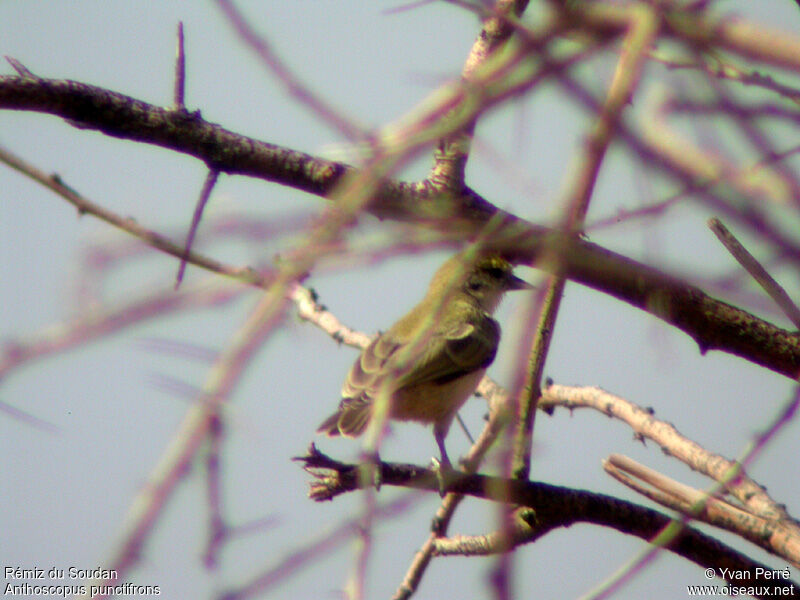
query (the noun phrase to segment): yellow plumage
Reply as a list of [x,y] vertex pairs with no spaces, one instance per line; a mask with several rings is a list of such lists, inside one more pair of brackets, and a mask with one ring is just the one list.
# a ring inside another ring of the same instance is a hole
[[513,275],[511,265],[496,254],[469,259],[462,253],[448,260],[437,272],[424,299],[387,331],[379,335],[361,354],[352,367],[343,385],[339,409],[321,424],[317,431],[333,436],[341,434],[352,437],[363,433],[372,417],[377,399],[384,393],[388,401],[388,418],[432,423],[443,463],[449,464],[443,441],[458,410],[474,391],[488,366],[494,359],[500,337],[500,326],[491,316],[505,291],[531,287]]

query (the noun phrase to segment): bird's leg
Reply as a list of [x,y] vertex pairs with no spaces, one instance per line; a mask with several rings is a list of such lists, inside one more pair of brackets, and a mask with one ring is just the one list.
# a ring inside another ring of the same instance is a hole
[[447,453],[444,441],[444,436],[441,431],[435,430],[434,433],[435,439],[440,452],[441,460],[441,465],[452,468],[452,464]]
[[453,468],[447,453],[444,441],[447,431],[437,425],[434,426],[434,436],[438,447],[440,451],[441,463],[435,459],[432,460],[437,476],[440,496],[444,497],[447,486],[447,477],[452,474]]

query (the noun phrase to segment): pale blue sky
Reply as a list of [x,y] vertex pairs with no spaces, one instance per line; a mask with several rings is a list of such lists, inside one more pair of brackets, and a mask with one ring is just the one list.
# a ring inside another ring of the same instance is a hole
[[[152,337],[221,349],[258,299],[249,291],[239,301],[221,308],[152,321],[66,355],[32,364],[1,383],[0,399],[58,426],[53,435],[0,416],[0,518],[2,567],[99,567],[118,538],[124,513],[172,436],[186,409],[186,399],[153,384],[160,376],[200,385],[208,368],[204,362],[153,350]],[[335,408],[342,379],[356,354],[291,316],[259,354],[232,398],[224,463],[226,512],[235,525],[271,516],[273,527],[229,543],[217,573],[203,570],[200,558],[208,526],[202,467],[195,468],[168,507],[129,581],[160,586],[166,598],[206,597],[252,575],[328,531],[363,507],[358,494],[320,505],[306,499],[308,477],[290,459],[305,450],[319,421]],[[212,2],[0,2],[0,54],[14,57],[39,76],[72,79],[113,89],[155,104],[170,105],[176,23],[184,20],[188,66],[186,105],[232,130],[308,152],[331,154],[342,139],[291,99],[243,46]],[[792,392],[790,382],[740,359],[713,352],[702,358],[690,338],[612,298],[569,284],[546,371],[557,383],[599,386],[655,410],[684,433],[723,455],[736,455]],[[285,60],[314,90],[371,128],[401,116],[444,81],[457,76],[479,27],[474,16],[442,3],[385,15],[398,2],[242,2],[240,4]],[[0,143],[110,209],[182,240],[206,172],[195,159],[74,129],[54,117],[0,111]],[[125,236],[88,217],[79,218],[64,201],[7,168],[0,168],[0,336],[14,339],[65,319],[87,307],[77,294],[82,255],[92,246],[129,243]],[[468,171],[468,182],[496,204],[544,224],[558,215],[560,194],[587,119],[552,86],[486,117]],[[623,426],[595,414],[562,412],[538,420],[532,478],[641,500],[604,476],[599,462],[612,452],[625,453],[694,486],[708,483],[650,446],[642,447]],[[642,548],[640,541],[594,527],[580,526],[551,534],[516,553],[515,564],[520,597],[561,598],[579,596]],[[351,327],[371,333],[388,325],[418,300],[444,254],[390,260],[373,267],[310,277],[324,304]],[[733,263],[705,228],[706,211],[686,205],[652,227],[624,226],[590,234],[592,240],[650,263],[677,270],[702,267],[701,277],[730,272]],[[439,497],[428,495],[411,511],[376,528],[367,597],[390,597],[426,534]],[[211,199],[209,215],[235,213],[257,218],[318,212],[323,201],[268,183],[223,175]],[[599,219],[675,189],[631,167],[625,153],[613,151],[599,181],[590,216]],[[436,559],[416,597],[486,598],[493,559]],[[355,544],[351,540],[271,591],[271,598],[334,597],[354,565]],[[750,472],[797,516],[800,484],[786,458],[797,455],[800,427],[795,422],[767,450]],[[686,585],[704,583],[701,570],[666,553],[618,597],[676,598]],[[178,264],[154,251],[143,263],[130,265],[108,278],[103,292],[121,300],[171,285]],[[212,242],[201,224],[197,247],[234,265],[264,261],[294,242],[289,238],[249,245]],[[430,432],[416,425],[397,426],[383,451],[384,459],[425,463],[436,451]],[[491,374],[507,385],[526,298],[508,299],[498,316],[507,335]],[[481,533],[493,528],[498,513],[490,503],[466,501],[450,533]],[[758,19],[800,33],[800,11],[792,1],[763,1]],[[324,450],[344,459],[356,457],[358,442],[316,440]],[[485,406],[476,399],[466,405],[463,418],[478,432]],[[451,455],[464,454],[468,443],[455,427],[447,440]],[[483,144],[500,153],[516,178],[497,170]],[[430,162],[427,155],[406,169],[406,178],[423,177]],[[588,80],[600,91],[611,63],[606,60]],[[670,74],[655,68],[647,81],[670,85]],[[187,285],[210,277],[190,266]],[[399,492],[384,487],[378,498],[395,498]],[[785,564],[752,551],[778,568]],[[744,11],[748,3],[723,3]],[[371,231],[383,226],[364,218]]]

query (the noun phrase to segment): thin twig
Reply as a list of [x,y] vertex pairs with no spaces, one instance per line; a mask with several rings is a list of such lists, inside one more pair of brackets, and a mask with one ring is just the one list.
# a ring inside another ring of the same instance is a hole
[[[715,496],[710,493],[692,488],[621,455],[613,455],[603,462],[604,470],[623,484],[653,501],[678,512],[691,519],[703,522],[730,532],[759,546],[771,553],[776,554],[774,547],[774,537],[781,535],[782,524],[760,517]],[[797,560],[784,552],[780,555],[796,566],[800,566]]]
[[206,205],[209,199],[211,193],[218,179],[219,174],[218,170],[211,169],[207,174],[204,184],[197,202],[186,240],[184,252],[180,262],[178,272],[176,278],[175,288],[177,289],[182,281],[187,263],[187,259],[190,253],[193,241],[195,236]]
[[5,401],[0,400],[0,411],[10,417],[25,424],[49,433],[60,433],[60,428],[56,425],[18,408],[6,403]]
[[[723,480],[736,465],[734,461],[707,450],[692,440],[684,436],[671,424],[655,418],[653,410],[641,407],[630,401],[595,387],[574,387],[559,385],[549,385],[543,392],[540,407],[544,409],[560,406],[572,410],[579,408],[592,408],[607,416],[617,419],[629,425],[636,435],[653,441],[661,447],[664,453],[675,458],[695,470],[718,482]],[[785,512],[785,507],[769,497],[764,489],[743,472],[733,481],[729,482],[726,489],[753,513],[772,520],[791,522],[791,517]]]
[[[474,80],[475,73],[486,64],[492,54],[505,44],[516,29],[510,18],[521,16],[528,4],[528,0],[496,0],[492,8],[486,8],[481,16],[483,21],[481,29],[473,44],[462,69],[461,77],[463,82],[468,85]],[[479,114],[475,114],[472,119],[465,121],[462,126],[438,141],[434,165],[429,175],[429,180],[435,185],[445,190],[460,191],[464,186],[465,171]],[[470,8],[476,11],[477,5]]]
[[[283,318],[287,287],[299,275],[286,264],[284,269],[233,338],[229,346],[221,352],[219,358],[209,371],[202,393],[204,401],[193,403],[178,430],[154,468],[147,482],[131,502],[120,541],[116,549],[105,563],[122,577],[140,558],[140,550],[155,526],[167,501],[184,478],[204,441],[208,439],[210,429],[221,405],[232,397],[233,391],[252,356]],[[91,585],[106,585],[114,582],[94,580]]]
[[221,414],[218,410],[210,418],[205,464],[209,514],[209,533],[203,560],[208,570],[216,567],[219,559],[218,555],[230,532],[223,515],[222,496],[222,476],[220,468],[220,456],[222,447],[224,428]]
[[[538,482],[470,474],[457,474],[447,484],[453,491],[504,504],[520,505],[533,508],[535,513],[519,531],[523,536],[509,538],[504,530],[493,535],[494,541],[480,545],[480,537],[488,542],[489,535],[469,538],[476,544],[462,544],[464,538],[436,540],[436,554],[485,555],[507,552],[509,547],[536,540],[552,530],[581,522],[605,526],[648,540],[669,526],[674,520],[661,513],[611,496]],[[311,495],[316,501],[327,501],[341,494],[371,485],[358,476],[361,466],[357,464],[345,464],[327,457],[312,446],[306,456],[296,459],[305,463],[305,469],[314,476]],[[755,571],[756,563],[744,555],[686,525],[680,537],[665,540],[664,548],[703,566],[717,566],[729,560],[750,564],[749,578],[757,578],[760,584],[770,577]],[[437,475],[433,471],[413,465],[379,462],[383,484],[433,491],[438,491]],[[778,584],[794,586],[794,582],[783,580]]]
[[343,111],[332,106],[303,83],[284,63],[273,50],[266,38],[255,31],[251,24],[230,0],[217,0],[218,5],[239,36],[257,55],[261,60],[262,64],[272,72],[286,87],[288,91],[295,100],[306,106],[324,122],[336,129],[352,142],[364,139],[365,130],[356,124],[355,119],[345,115]]
[[741,266],[747,271],[792,322],[800,330],[800,310],[782,286],[772,277],[755,257],[748,251],[718,218],[711,218],[708,222],[709,228],[713,231],[720,241]]
[[[415,592],[435,553],[437,540],[446,534],[451,520],[464,497],[463,495],[448,493],[442,502],[434,517],[432,531],[427,540],[416,554],[392,600],[406,600]],[[462,468],[467,474],[476,472],[484,457],[511,419],[511,412],[508,406],[507,395],[500,393],[491,393],[499,387],[485,376],[479,385],[479,389],[485,397],[491,395],[489,420],[462,462]]]
[[650,55],[651,60],[661,63],[669,69],[695,69],[703,72],[708,75],[719,78],[738,82],[746,86],[755,86],[772,91],[794,102],[800,102],[800,90],[777,82],[770,75],[764,75],[753,69],[747,70],[737,67],[729,62],[723,62],[718,55],[705,53],[710,62],[704,63],[697,60],[687,60],[681,61],[668,58],[653,50]]
[[[263,597],[264,593],[283,581],[299,572],[311,561],[328,557],[333,550],[351,541],[352,537],[358,534],[361,523],[361,516],[355,516],[320,534],[309,542],[281,556],[276,563],[250,579],[246,580],[238,586],[221,594],[218,600],[242,600],[255,597]],[[376,518],[386,519],[405,514],[426,496],[414,491],[403,494],[389,502],[378,506],[376,510]]]
[[[747,445],[740,459],[725,473],[721,479],[688,514],[675,518],[650,540],[650,546],[642,551],[621,567],[604,581],[597,585],[593,591],[583,597],[587,600],[598,600],[608,597],[619,589],[630,579],[633,574],[652,561],[660,550],[667,548],[686,532],[692,514],[696,511],[704,509],[708,499],[714,494],[725,489],[726,485],[740,476],[747,464],[751,463],[778,431],[790,422],[800,405],[800,386],[794,395],[787,403],[766,429]],[[773,535],[764,540],[767,548],[776,554],[789,560],[796,565],[800,565],[800,554],[798,550],[798,538],[794,536],[792,545],[780,545],[776,547],[776,536],[780,542],[785,541],[786,535]],[[776,524],[776,531],[787,527],[797,527],[795,522]],[[756,523],[757,530],[754,534],[762,533]]]
[[[577,234],[583,231],[586,216],[601,165],[615,133],[624,108],[631,100],[638,85],[647,54],[657,33],[660,20],[651,7],[641,4],[630,11],[623,49],[604,103],[598,114],[578,161],[572,181],[563,227],[568,234]],[[529,353],[529,366],[525,384],[520,390],[517,403],[518,421],[514,444],[512,471],[515,477],[526,479],[530,471],[531,451],[537,403],[541,393],[541,380],[552,334],[557,318],[566,281],[560,267],[556,266],[555,273],[549,280],[544,308],[541,314],[537,332]],[[559,256],[548,257],[558,265],[563,261]]]
[[177,244],[153,230],[141,226],[132,218],[125,218],[91,201],[64,183],[60,176],[47,174],[4,148],[0,147],[0,161],[43,185],[63,198],[75,207],[80,215],[89,214],[111,225],[132,235],[154,248],[180,259],[186,258],[191,263],[228,277],[263,287],[269,285],[269,278],[261,275],[250,268],[235,268],[193,251],[186,252],[186,248]]

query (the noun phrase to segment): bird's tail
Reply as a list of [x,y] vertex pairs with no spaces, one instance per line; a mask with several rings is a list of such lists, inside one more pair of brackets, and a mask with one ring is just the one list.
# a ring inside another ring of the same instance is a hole
[[317,429],[317,433],[323,433],[331,437],[337,436],[341,434],[338,424],[340,413],[336,412],[323,421]]
[[353,402],[342,407],[335,413],[328,417],[317,429],[317,433],[323,433],[332,437],[342,435],[349,437],[356,437],[362,434],[365,430],[371,417],[372,411],[372,407],[371,403]]

